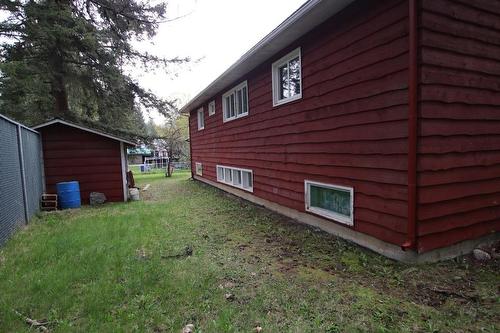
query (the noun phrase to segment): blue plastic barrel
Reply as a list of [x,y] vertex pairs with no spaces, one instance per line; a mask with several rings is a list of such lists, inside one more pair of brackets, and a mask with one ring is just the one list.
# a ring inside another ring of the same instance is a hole
[[56,184],[57,191],[60,209],[75,208],[79,208],[81,205],[80,190],[78,181],[71,181],[69,182],[61,182]]

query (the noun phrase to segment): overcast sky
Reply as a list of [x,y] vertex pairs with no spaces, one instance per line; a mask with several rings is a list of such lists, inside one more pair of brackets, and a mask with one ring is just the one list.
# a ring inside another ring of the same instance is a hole
[[[181,68],[170,74],[159,71],[155,73],[144,73],[134,70],[133,74],[143,86],[150,89],[160,96],[167,98],[177,98],[182,101],[181,105],[185,103],[214,80],[248,50],[303,4],[306,0],[168,0],[167,12],[169,17],[182,17],[176,20],[162,24],[157,35],[152,42],[142,43],[139,48],[155,54],[168,57],[188,57],[202,60]],[[155,122],[161,122],[161,116],[153,115]]]

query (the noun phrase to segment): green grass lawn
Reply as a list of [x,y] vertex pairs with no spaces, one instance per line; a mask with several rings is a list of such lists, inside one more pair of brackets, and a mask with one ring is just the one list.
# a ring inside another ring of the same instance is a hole
[[[142,193],[143,201],[43,214],[27,228],[19,232],[0,252],[0,332],[34,331],[15,312],[33,319],[49,321],[48,328],[54,332],[80,331],[85,332],[179,332],[188,323],[195,324],[195,332],[254,332],[258,325],[268,332],[500,332],[499,261],[479,264],[467,257],[436,264],[410,266],[397,263],[314,229],[291,223],[288,219],[235,198],[218,190],[190,180],[188,172],[176,172],[170,180],[159,174],[136,175],[138,185],[151,184],[150,190]],[[189,245],[194,250],[191,256],[182,256]]]
[[150,167],[147,172],[141,173],[139,165],[131,165],[133,166],[129,166],[129,170],[133,172],[135,177],[137,177],[138,175],[139,178],[144,175],[151,174],[165,174],[165,169],[161,168],[155,168],[157,169]]

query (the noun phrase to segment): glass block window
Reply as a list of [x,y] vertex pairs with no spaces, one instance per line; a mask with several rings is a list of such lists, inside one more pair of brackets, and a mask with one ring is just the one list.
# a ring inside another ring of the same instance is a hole
[[342,223],[350,225],[353,225],[353,202],[354,192],[353,188],[335,185],[319,183],[310,181],[305,181],[306,211],[314,213]]

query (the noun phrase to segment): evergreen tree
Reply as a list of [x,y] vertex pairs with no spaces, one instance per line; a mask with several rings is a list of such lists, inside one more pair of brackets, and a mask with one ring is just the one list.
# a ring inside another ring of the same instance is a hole
[[141,52],[133,47],[132,42],[148,39],[154,36],[160,23],[166,19],[166,3],[152,4],[146,0],[0,0],[0,9],[6,18],[0,23],[0,72],[0,103],[2,112],[18,120],[31,124],[40,122],[56,116],[68,119],[81,119],[93,121],[116,128],[130,130],[145,129],[140,109],[158,111],[167,117],[176,110],[173,102],[158,97],[143,88],[124,71],[125,65],[141,66],[144,70],[161,68],[167,71],[170,65],[185,63],[188,59],[168,59]]

